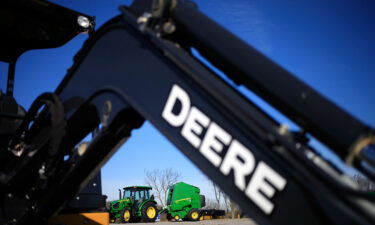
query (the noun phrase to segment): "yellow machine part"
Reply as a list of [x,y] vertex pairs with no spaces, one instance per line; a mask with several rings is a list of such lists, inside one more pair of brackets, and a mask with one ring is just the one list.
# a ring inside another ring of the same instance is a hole
[[109,213],[105,212],[96,212],[94,213],[87,213],[71,214],[67,214],[59,215],[50,219],[48,222],[49,225],[109,225]]
[[206,216],[202,216],[198,219],[201,220],[211,220],[212,218],[212,216],[208,215],[204,215]]

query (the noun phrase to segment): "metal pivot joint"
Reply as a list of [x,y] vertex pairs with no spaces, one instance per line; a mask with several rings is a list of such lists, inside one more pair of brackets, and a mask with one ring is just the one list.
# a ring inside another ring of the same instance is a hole
[[137,22],[141,31],[145,32],[149,29],[156,33],[160,36],[163,35],[170,35],[176,30],[176,26],[171,17],[171,13],[176,6],[177,6],[178,2],[177,0],[154,0],[149,11],[145,12],[140,16],[138,17]]

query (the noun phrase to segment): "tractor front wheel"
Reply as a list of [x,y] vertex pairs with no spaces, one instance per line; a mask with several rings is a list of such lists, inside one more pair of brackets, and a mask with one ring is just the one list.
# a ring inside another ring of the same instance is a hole
[[129,223],[131,218],[131,214],[130,210],[126,209],[123,209],[121,213],[121,216],[120,221],[123,223]]
[[142,207],[141,212],[142,221],[145,222],[155,222],[157,215],[157,210],[156,205],[152,202],[148,202]]
[[188,214],[188,219],[191,221],[198,221],[200,217],[200,213],[199,210],[195,209],[191,209]]

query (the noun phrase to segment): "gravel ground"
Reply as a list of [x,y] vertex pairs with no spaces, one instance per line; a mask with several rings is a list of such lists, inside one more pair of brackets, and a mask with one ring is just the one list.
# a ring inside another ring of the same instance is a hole
[[[160,225],[233,225],[255,225],[257,224],[250,219],[215,219],[213,220],[207,220],[195,222],[184,222],[186,221],[180,222],[165,222],[145,223],[134,223],[134,225],[153,225],[151,224]],[[119,225],[117,224],[110,224],[113,225]]]

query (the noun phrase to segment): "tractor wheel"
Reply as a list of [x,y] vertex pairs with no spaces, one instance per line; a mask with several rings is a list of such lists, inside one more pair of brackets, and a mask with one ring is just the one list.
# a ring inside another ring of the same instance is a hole
[[152,202],[148,202],[142,207],[141,212],[142,221],[145,222],[155,222],[157,215],[157,210],[156,205]]
[[121,223],[129,223],[131,219],[131,214],[130,210],[129,210],[125,208],[126,209],[123,209],[121,213],[121,217],[120,219]]
[[110,223],[116,223],[116,219],[113,214],[110,214]]
[[188,214],[188,219],[191,221],[198,221],[200,217],[200,211],[196,209],[191,209]]
[[175,215],[173,219],[175,220],[173,221],[179,221],[181,219],[179,215]]

